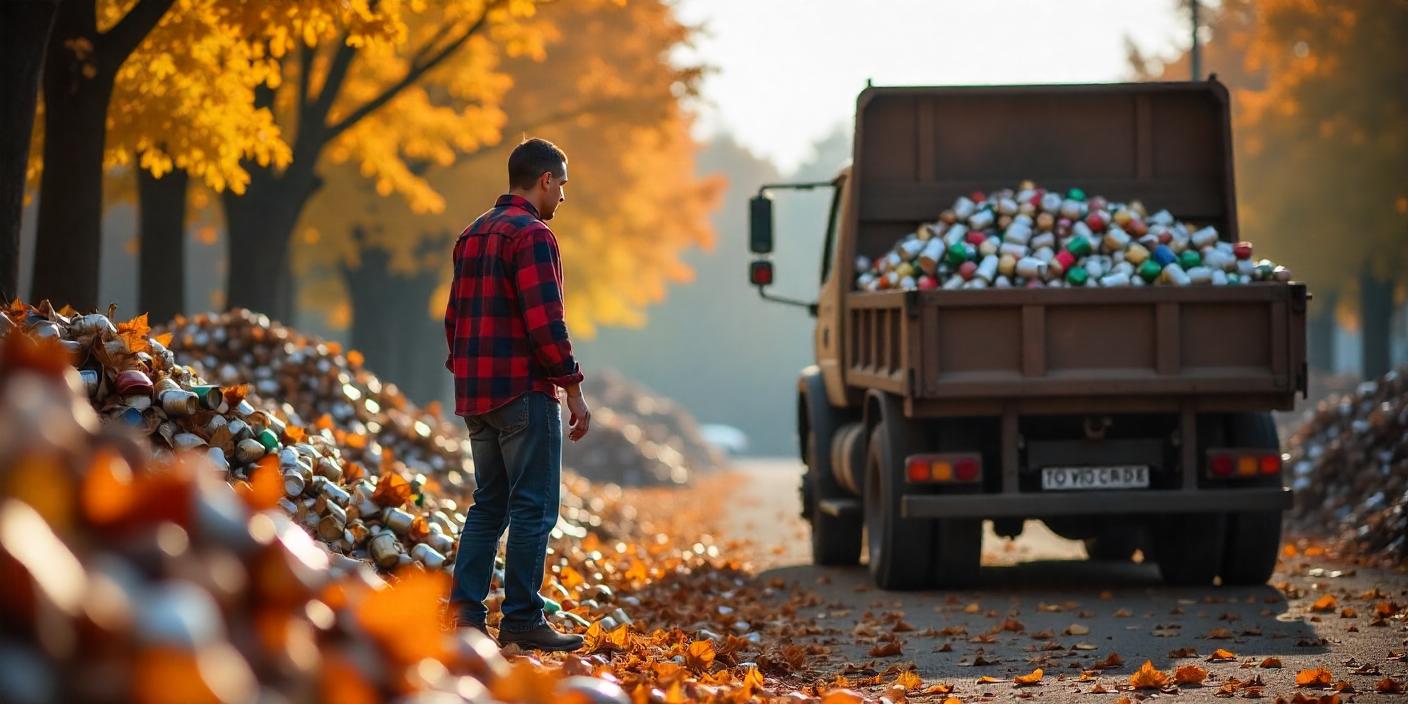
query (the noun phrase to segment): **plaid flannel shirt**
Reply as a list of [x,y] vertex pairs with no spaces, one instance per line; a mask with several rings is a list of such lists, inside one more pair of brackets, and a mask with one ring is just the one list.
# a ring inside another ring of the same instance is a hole
[[484,414],[528,392],[537,391],[558,399],[557,389],[582,382],[583,376],[574,357],[564,317],[561,264],[556,238],[527,199],[505,194],[460,235],[454,247],[454,277],[444,319],[448,355],[446,366],[455,376],[457,416]]

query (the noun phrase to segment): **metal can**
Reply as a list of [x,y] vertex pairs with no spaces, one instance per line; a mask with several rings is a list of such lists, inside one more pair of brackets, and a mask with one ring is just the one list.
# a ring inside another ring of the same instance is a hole
[[198,385],[191,387],[191,391],[196,394],[200,401],[201,406],[208,410],[216,410],[222,405],[224,398],[223,392],[218,385]]
[[1215,228],[1211,226],[1206,226],[1192,233],[1190,239],[1193,246],[1200,248],[1211,245],[1218,241],[1218,234]]
[[1161,244],[1155,248],[1152,254],[1154,260],[1162,267],[1166,267],[1174,263],[1177,259],[1177,254],[1167,245]]
[[1182,252],[1179,256],[1178,260],[1180,265],[1184,270],[1189,271],[1191,276],[1191,269],[1202,266],[1202,257],[1197,251],[1190,249]]
[[263,457],[267,452],[266,447],[257,440],[247,438],[238,442],[235,448],[235,456],[238,463],[245,464],[249,464]]
[[368,551],[374,563],[382,569],[392,569],[399,563],[400,553],[400,545],[395,535],[388,532],[382,532],[371,537],[368,544]]
[[90,398],[97,394],[102,378],[99,370],[85,369],[81,369],[79,373],[87,394]]
[[1152,284],[1161,275],[1163,267],[1153,258],[1148,258],[1140,264],[1137,271],[1141,279]]
[[428,569],[435,570],[442,569],[446,562],[445,556],[427,544],[423,543],[419,543],[412,548],[410,553],[413,558],[425,565]]
[[194,393],[177,388],[165,390],[159,394],[158,399],[163,410],[170,416],[186,416],[193,415],[199,408],[199,399]]
[[1089,238],[1083,235],[1078,234],[1074,234],[1066,244],[1065,249],[1078,258],[1091,254],[1092,246]]
[[1185,286],[1189,284],[1191,280],[1189,276],[1177,262],[1172,262],[1163,268],[1163,275],[1168,282],[1174,285]]
[[285,495],[291,497],[296,497],[302,495],[307,485],[307,477],[296,471],[287,471],[283,475]]
[[118,394],[124,397],[138,395],[151,396],[153,385],[149,377],[142,370],[129,369],[118,373],[115,382],[115,387]]
[[1128,273],[1122,272],[1113,272],[1100,278],[1100,285],[1104,287],[1118,287],[1129,286],[1131,279]]
[[399,534],[408,531],[412,524],[414,517],[408,512],[402,509],[396,508],[386,508],[382,514],[382,522],[386,527]]
[[1065,281],[1072,286],[1084,286],[1090,276],[1086,268],[1082,267],[1074,267],[1066,272]]

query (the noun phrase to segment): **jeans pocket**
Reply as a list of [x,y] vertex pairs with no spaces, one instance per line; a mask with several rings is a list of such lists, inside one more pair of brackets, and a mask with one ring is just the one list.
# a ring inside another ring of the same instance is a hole
[[532,393],[525,393],[496,412],[498,425],[501,432],[506,433],[514,433],[522,430],[529,425],[531,418],[531,399]]

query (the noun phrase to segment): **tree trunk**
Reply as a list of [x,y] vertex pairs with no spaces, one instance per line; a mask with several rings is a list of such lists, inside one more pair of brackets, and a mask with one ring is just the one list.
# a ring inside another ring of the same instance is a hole
[[431,297],[439,281],[438,270],[426,270],[409,277],[396,277],[406,294],[395,319],[399,329],[396,337],[401,348],[397,356],[397,381],[408,398],[421,405],[440,397],[440,386],[449,382],[444,366],[444,359],[446,354],[442,320],[431,317],[428,311]]
[[0,103],[0,294],[6,301],[18,295],[20,226],[22,217],[25,177],[36,108],[39,76],[57,7],[57,0],[0,3],[0,64],[10,67],[0,73],[0,91],[5,97]]
[[255,167],[251,171],[251,180],[243,196],[226,191],[222,197],[226,218],[229,271],[227,283],[227,307],[250,309],[288,323],[292,322],[294,295],[289,255],[292,235],[305,205],[319,184],[310,164],[294,162],[283,174],[275,175],[272,170]]
[[1364,379],[1376,379],[1390,371],[1390,330],[1394,305],[1394,281],[1377,279],[1367,263],[1360,275],[1360,312],[1362,336],[1362,357],[1361,374]]
[[85,2],[63,2],[57,15],[43,73],[45,108],[45,138],[32,292],[32,300],[49,299],[57,307],[67,303],[84,312],[99,308],[99,267],[101,250],[102,180],[107,108],[116,75],[93,56],[83,59],[64,43],[73,40],[86,40],[95,46],[99,36],[81,8]]
[[137,168],[139,211],[139,307],[154,323],[167,321],[184,312],[186,271],[185,262],[186,239],[185,226],[189,174],[179,168],[157,179],[145,169]]
[[1339,295],[1337,291],[1317,292],[1311,303],[1311,314],[1308,326],[1308,360],[1310,368],[1332,374],[1335,370],[1335,339],[1338,328],[1336,317]]
[[[351,347],[364,355],[367,368],[384,380],[400,384],[398,355],[404,347],[404,341],[399,339],[397,317],[404,314],[404,288],[400,279],[392,276],[389,270],[390,254],[379,248],[365,247],[360,251],[361,265],[354,269],[343,266],[343,277],[352,305]],[[358,241],[362,242],[360,228],[356,228]]]

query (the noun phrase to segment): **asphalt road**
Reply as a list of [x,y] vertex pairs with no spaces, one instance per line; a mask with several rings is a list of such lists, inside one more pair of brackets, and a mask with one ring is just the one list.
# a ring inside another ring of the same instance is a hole
[[[823,568],[809,565],[808,528],[797,515],[799,464],[791,460],[744,460],[737,463],[741,480],[727,522],[733,537],[751,541],[761,578],[816,592],[820,605],[796,616],[811,633],[805,640],[829,646],[829,653],[813,659],[808,669],[857,681],[880,674],[886,682],[894,679],[893,665],[913,662],[925,686],[950,682],[961,701],[1115,702],[1121,698],[1169,697],[1174,691],[1130,689],[1130,676],[1146,659],[1165,672],[1193,664],[1209,671],[1204,685],[1178,687],[1177,702],[1218,701],[1217,691],[1233,679],[1252,685],[1234,686],[1237,699],[1256,693],[1266,700],[1333,694],[1335,689],[1300,688],[1295,682],[1298,671],[1318,667],[1330,671],[1333,683],[1347,682],[1354,690],[1340,693],[1341,701],[1377,702],[1408,701],[1408,695],[1375,693],[1376,684],[1388,677],[1401,685],[1408,680],[1408,626],[1403,618],[1408,604],[1408,576],[1333,562],[1323,556],[1283,558],[1269,586],[1180,588],[1162,586],[1153,564],[1089,562],[1081,544],[1061,539],[1033,521],[1016,541],[985,533],[981,585],[965,591],[896,593],[874,589],[865,567]],[[1038,668],[1045,672],[1039,685],[1014,687],[1013,678]],[[901,643],[899,655],[873,656],[871,650],[891,638]],[[1116,653],[1123,664],[1080,677]],[[1219,647],[1235,655],[1229,662],[1207,661]],[[1386,602],[1393,615],[1376,619],[1375,609]],[[1321,600],[1319,612],[1312,608],[1326,595],[1334,596],[1334,607]],[[1281,667],[1262,667],[1267,657],[1279,660]],[[976,682],[985,675],[1002,681],[989,684]]]

